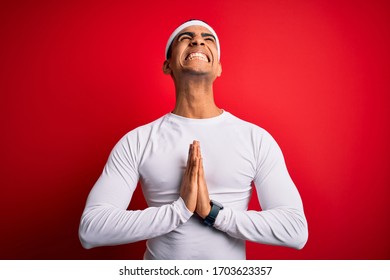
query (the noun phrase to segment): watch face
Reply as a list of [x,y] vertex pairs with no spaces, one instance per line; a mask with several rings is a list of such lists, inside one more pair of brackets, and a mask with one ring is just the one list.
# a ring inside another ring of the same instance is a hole
[[211,203],[216,206],[222,209],[223,209],[223,205],[220,203],[216,201],[212,200],[211,199]]

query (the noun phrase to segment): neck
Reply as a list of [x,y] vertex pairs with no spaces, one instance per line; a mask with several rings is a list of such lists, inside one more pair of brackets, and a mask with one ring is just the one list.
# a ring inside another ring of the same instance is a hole
[[175,81],[176,95],[176,104],[174,109],[172,113],[183,117],[200,119],[205,118],[211,118],[220,115],[223,111],[217,107],[214,101],[212,83],[204,80],[197,79],[193,79],[185,80],[181,79],[180,82]]

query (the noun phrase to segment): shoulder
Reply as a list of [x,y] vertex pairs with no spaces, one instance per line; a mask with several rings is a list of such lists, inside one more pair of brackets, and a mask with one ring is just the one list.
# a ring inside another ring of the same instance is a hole
[[147,137],[152,131],[161,126],[161,125],[165,120],[166,119],[168,114],[167,114],[155,120],[145,124],[137,127],[133,129],[128,132],[122,137],[121,141],[123,140],[140,139]]
[[256,150],[261,151],[266,151],[272,149],[279,149],[279,145],[271,134],[264,128],[258,125],[242,119],[237,117],[230,113],[228,113],[227,122],[231,128],[235,133],[240,135],[243,141],[250,141],[250,143]]
[[165,115],[153,121],[143,125],[137,127],[131,130],[121,137],[114,147],[114,150],[121,150],[128,151],[130,150],[135,151],[139,151],[143,147],[150,137],[153,132],[156,128],[160,127],[167,115]]
[[265,129],[262,127],[258,125],[242,119],[228,112],[226,112],[227,116],[226,118],[227,122],[232,128],[236,128],[243,131],[250,132],[255,135],[262,137],[263,136],[267,137],[271,136],[269,132]]

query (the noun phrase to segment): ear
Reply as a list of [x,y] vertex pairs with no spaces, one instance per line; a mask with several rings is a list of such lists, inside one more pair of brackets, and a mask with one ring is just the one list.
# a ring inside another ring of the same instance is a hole
[[222,67],[221,62],[218,62],[218,63],[217,77],[220,77],[222,73]]
[[163,68],[162,66],[163,72],[165,74],[170,75],[172,71],[170,68],[169,61],[167,60],[165,60],[163,64]]

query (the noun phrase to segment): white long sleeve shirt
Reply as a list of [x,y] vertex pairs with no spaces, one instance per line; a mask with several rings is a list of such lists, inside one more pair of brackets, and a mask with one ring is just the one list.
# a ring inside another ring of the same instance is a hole
[[[300,196],[288,173],[281,150],[273,138],[263,129],[255,125],[244,121],[225,111],[221,115],[207,119],[191,119],[169,113],[153,122],[130,131],[116,145],[112,151],[100,177],[89,194],[80,225],[79,234],[82,245],[86,248],[109,245],[125,244],[147,239],[147,247],[144,259],[246,259],[245,240],[268,244],[285,246],[301,249],[306,242],[308,235],[307,225]],[[189,145],[194,140],[200,141],[206,180],[210,198],[223,204],[224,209],[220,211],[213,227],[205,226],[199,216],[189,211],[179,195],[181,182],[187,161]],[[126,210],[139,180],[148,206],[145,210]],[[247,207],[252,193],[252,181],[256,188],[262,211],[248,211]]]

